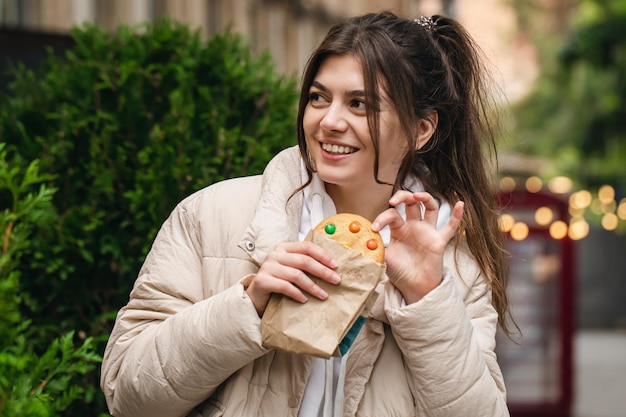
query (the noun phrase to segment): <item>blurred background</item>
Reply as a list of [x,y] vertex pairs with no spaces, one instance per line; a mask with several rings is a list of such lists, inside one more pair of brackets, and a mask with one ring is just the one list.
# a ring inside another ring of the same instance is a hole
[[[27,323],[26,328],[6,334],[13,339],[0,354],[15,361],[16,344],[34,360],[52,349],[46,343],[29,345],[23,336],[46,341],[67,332],[73,332],[49,357],[68,355],[94,365],[90,369],[52,367],[40,371],[51,381],[56,373],[68,376],[55,393],[71,392],[63,406],[49,415],[107,415],[97,386],[98,360],[117,309],[122,305],[155,231],[176,201],[188,193],[223,177],[256,173],[275,150],[296,142],[290,135],[295,86],[310,53],[332,24],[346,16],[385,9],[409,17],[443,14],[457,18],[477,40],[493,73],[493,85],[503,120],[498,172],[503,232],[507,233],[512,272],[509,288],[512,310],[523,336],[498,336],[498,353],[507,384],[511,413],[515,416],[626,417],[626,169],[626,1],[622,0],[147,0],[0,0],[0,90],[3,94],[0,141],[5,147],[4,188],[16,178],[10,167],[23,167],[28,184],[48,184],[49,193],[14,187],[0,201],[15,216],[4,220],[6,256],[19,210],[15,202],[40,197],[56,228],[44,234],[33,215],[33,229],[23,232],[24,249],[5,264],[3,280],[10,270],[19,272],[20,282],[11,283],[15,301],[0,301],[16,323]],[[46,383],[29,387],[25,381],[20,395],[15,381],[5,378],[0,407],[1,412],[10,398],[46,397]],[[245,93],[233,90],[219,108],[213,87],[230,83],[246,86]],[[233,108],[240,109],[215,127],[200,123]],[[168,177],[140,176],[123,169],[160,169]],[[95,232],[118,226],[120,237]],[[160,145],[168,150],[160,157],[148,150]],[[25,167],[37,159],[40,177]],[[230,74],[228,79],[208,77],[212,71]],[[183,148],[167,140],[174,137],[186,144]],[[132,223],[146,222],[143,230],[127,225]],[[146,133],[128,133],[144,124]],[[98,165],[98,179],[87,180]],[[12,368],[16,381],[24,369]],[[244,151],[228,154],[227,145]],[[91,201],[82,211],[72,208]],[[214,113],[202,111],[216,105]],[[207,147],[212,153],[202,160]],[[199,154],[198,163],[189,160]]]

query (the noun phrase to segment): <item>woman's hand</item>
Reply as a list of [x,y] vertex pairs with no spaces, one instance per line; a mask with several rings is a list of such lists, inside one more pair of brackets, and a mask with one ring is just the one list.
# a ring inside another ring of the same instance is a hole
[[388,202],[394,207],[405,202],[406,214],[405,221],[395,208],[391,208],[383,212],[374,220],[373,225],[374,230],[379,230],[388,224],[391,232],[391,241],[385,252],[385,258],[387,266],[387,274],[390,280],[402,294],[406,303],[410,304],[416,302],[440,284],[443,278],[444,269],[443,264],[443,255],[445,248],[458,229],[463,214],[464,202],[457,202],[454,207],[448,223],[440,230],[436,228],[439,209],[438,203],[429,193],[421,192],[397,191]]
[[279,293],[303,303],[307,301],[306,293],[323,300],[328,297],[327,293],[312,281],[306,273],[320,278],[330,283],[336,284],[340,281],[340,277],[334,270],[337,266],[336,261],[328,253],[315,243],[305,241],[278,244],[267,256],[256,275],[246,290],[248,296],[254,305],[261,318],[263,315],[272,293]]

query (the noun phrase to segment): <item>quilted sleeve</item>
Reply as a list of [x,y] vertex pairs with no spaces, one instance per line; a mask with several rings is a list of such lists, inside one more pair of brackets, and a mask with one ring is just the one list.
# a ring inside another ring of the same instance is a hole
[[119,312],[105,352],[102,367],[101,385],[111,414],[116,417],[164,416],[184,416],[195,406],[211,395],[217,387],[231,375],[246,364],[267,352],[261,345],[260,320],[241,282],[204,299],[201,278],[202,258],[199,238],[196,231],[197,221],[187,209],[193,202],[187,201],[185,205],[181,204],[174,210],[159,232],[140,272],[128,302]]
[[474,416],[489,416],[500,417],[509,415],[506,403],[506,390],[495,352],[495,337],[498,316],[492,305],[490,286],[480,272],[472,257],[466,253],[456,253],[457,266],[454,262],[455,254],[447,253],[445,260],[447,271],[441,284],[419,301],[411,305],[403,306],[399,292],[391,285],[387,286],[385,294],[386,314],[390,322],[394,337],[403,353],[408,380],[416,402],[417,415],[433,417]]

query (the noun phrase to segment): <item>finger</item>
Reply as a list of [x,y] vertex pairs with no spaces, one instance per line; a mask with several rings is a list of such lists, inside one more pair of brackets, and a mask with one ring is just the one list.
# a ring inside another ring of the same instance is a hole
[[[393,196],[389,199],[389,204],[395,208],[404,203],[405,214],[407,220],[416,219],[421,220],[421,213],[419,207],[415,206],[416,202],[411,191],[400,190],[395,192]],[[387,214],[380,218],[380,221],[378,225],[381,229],[386,225],[388,225],[392,228],[400,228],[406,221],[400,216],[397,210],[392,209],[392,213],[387,210]],[[380,230],[379,228],[374,230]],[[384,212],[380,214],[386,213]]]
[[458,201],[454,207],[450,218],[446,225],[441,229],[440,234],[443,239],[448,243],[456,233],[461,222],[464,209],[464,202]]
[[307,293],[319,299],[324,300],[328,298],[328,294],[311,279],[311,278],[301,271],[296,270],[289,280],[277,280],[275,292],[283,294],[296,300],[302,302],[306,302],[308,297],[303,293]]
[[286,243],[277,247],[277,251],[281,250],[287,253],[296,254],[302,254],[314,259],[316,261],[329,268],[333,269],[337,267],[337,262],[329,253],[320,246],[315,243],[308,241],[302,241],[298,242]]
[[[270,258],[262,266],[262,272],[277,279],[284,280],[318,298],[325,298],[326,295],[319,286],[315,284],[307,274],[310,274],[332,284],[338,284],[342,278],[332,269],[324,265],[307,255],[303,255],[298,253],[272,253]],[[272,289],[271,292],[283,292],[280,290]],[[281,282],[280,288],[284,289]],[[292,290],[287,293],[292,295]]]
[[[267,257],[261,268],[260,272],[275,278],[286,281],[300,289],[316,297],[324,299],[328,296],[322,289],[311,280],[307,273],[312,275],[332,284],[340,283],[340,276],[334,270],[337,264],[333,257],[318,245],[312,242],[304,241],[305,242],[287,243],[278,246]],[[286,287],[281,283],[273,283],[280,288],[272,288],[270,292],[280,292],[292,296],[295,292],[290,288]],[[296,298],[303,301],[303,297]]]
[[392,229],[399,228],[403,226],[405,222],[399,212],[395,208],[391,208],[384,211],[375,218],[372,224],[372,229],[378,232],[386,226],[388,226]]
[[307,298],[304,292],[321,299],[326,299],[328,294],[315,284],[308,275],[299,269],[288,266],[276,260],[272,260],[263,264],[262,268],[257,274],[255,278],[255,284],[264,294],[278,293],[294,299],[301,302],[306,302]]
[[[293,299],[302,303],[305,303],[308,299],[304,292],[303,293],[304,289],[299,288],[290,281],[281,279],[275,279],[271,288],[270,293],[275,293],[280,294]],[[309,294],[315,290],[310,292],[308,290]],[[318,292],[319,295],[319,289]]]
[[303,271],[311,274],[333,284],[337,284],[340,280],[340,276],[333,270],[337,267],[337,262],[328,252],[318,245],[309,241],[303,241],[284,245],[285,253],[278,252],[271,254],[276,258],[279,263],[299,271]]
[[[292,283],[304,288],[309,286],[307,281],[310,281],[305,272],[322,279],[330,283],[336,284],[340,281],[340,277],[333,269],[321,263],[312,257],[307,255],[297,254],[290,254],[280,261],[285,266],[289,267],[289,273],[288,275]],[[304,287],[301,285],[304,281]]]
[[437,200],[429,193],[425,192],[417,192],[413,194],[415,200],[420,202],[423,209],[422,216],[423,220],[428,222],[432,224],[436,224],[438,216],[439,210],[439,204]]
[[402,203],[409,204],[413,204],[414,202],[413,193],[409,191],[401,190],[397,191],[396,191],[390,199],[389,204],[395,207]]
[[419,221],[423,220],[423,203],[415,198],[414,194],[412,194],[410,199],[405,203],[405,209],[406,221],[418,220]]
[[307,298],[302,291],[288,281],[282,279],[275,276],[276,265],[270,262],[264,262],[259,270],[250,284],[245,290],[248,296],[252,302],[261,318],[264,313],[272,293],[280,294],[291,298],[302,303],[306,302]]

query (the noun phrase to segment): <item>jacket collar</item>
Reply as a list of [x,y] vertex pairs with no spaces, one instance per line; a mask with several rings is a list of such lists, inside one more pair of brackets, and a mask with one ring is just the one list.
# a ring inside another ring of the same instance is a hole
[[301,158],[297,145],[284,150],[278,154],[269,162],[262,176],[262,188],[260,197],[251,222],[240,242],[239,246],[248,253],[255,262],[260,265],[269,253],[277,244],[288,241],[297,241],[303,198],[301,191],[292,196],[293,192],[303,184],[300,173]]

